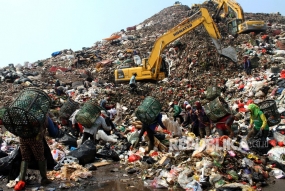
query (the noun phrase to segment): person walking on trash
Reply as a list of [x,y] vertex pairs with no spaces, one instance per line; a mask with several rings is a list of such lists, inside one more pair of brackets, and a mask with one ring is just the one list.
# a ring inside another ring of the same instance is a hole
[[154,147],[154,138],[155,130],[158,123],[167,133],[167,129],[162,122],[162,115],[163,114],[159,113],[155,120],[152,124],[147,124],[143,123],[142,128],[139,135],[137,140],[134,145],[134,147],[137,147],[139,142],[141,141],[142,137],[143,136],[146,131],[149,139],[148,150],[149,153]]
[[[22,160],[20,168],[19,181],[14,188],[14,190],[19,191],[25,188],[25,182],[26,170],[27,172],[29,162],[31,162],[33,154],[35,158],[38,163],[38,165],[41,177],[42,177],[41,181],[41,185],[46,185],[51,183],[51,182],[47,177],[47,162],[44,155],[44,142],[45,136],[44,138],[46,124],[42,124],[39,128],[41,129],[36,137],[28,138],[19,138],[20,142],[20,149],[22,157]],[[47,124],[48,120],[46,120]]]
[[180,119],[180,123],[183,123],[184,121],[183,117],[180,115],[182,111],[182,108],[180,106],[176,105],[172,102],[170,102],[169,105],[171,107],[174,109],[174,112],[173,117],[175,122],[178,117]]
[[132,93],[137,92],[136,78],[137,74],[138,73],[133,73],[132,77],[131,78],[129,83],[130,87]]
[[264,114],[256,104],[249,104],[247,109],[246,112],[250,112],[250,123],[248,128],[250,129],[250,130],[247,136],[247,140],[255,136],[259,135],[264,139],[266,139],[268,135],[269,131],[269,127],[267,121],[267,120]]

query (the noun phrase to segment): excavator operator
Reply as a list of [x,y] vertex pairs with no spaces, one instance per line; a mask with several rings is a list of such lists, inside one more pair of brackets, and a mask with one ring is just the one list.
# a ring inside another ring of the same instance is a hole
[[131,91],[131,93],[137,92],[136,78],[137,74],[138,73],[133,73],[132,77],[131,78],[129,83]]

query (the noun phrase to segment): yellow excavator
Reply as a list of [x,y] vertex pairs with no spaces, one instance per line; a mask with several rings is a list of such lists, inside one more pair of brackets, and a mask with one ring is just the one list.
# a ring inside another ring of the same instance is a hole
[[[227,23],[228,29],[228,33],[235,36],[239,34],[247,34],[251,32],[262,32],[266,31],[267,27],[264,21],[250,20],[245,20],[244,17],[244,13],[242,7],[234,0],[212,0],[212,2],[216,3],[218,7],[217,8],[216,12],[213,17],[215,19],[219,17],[219,16],[224,17],[229,16],[227,17],[234,18]],[[222,10],[223,10],[223,14],[220,14]]]
[[[120,82],[129,81],[133,74],[133,73],[137,73],[136,80],[148,80],[155,81],[164,79],[168,73],[166,63],[162,57],[161,54],[166,47],[168,45],[189,32],[193,30],[197,27],[203,24],[214,43],[218,51],[221,55],[230,59],[234,62],[237,62],[237,55],[236,51],[233,47],[229,47],[222,49],[219,40],[221,37],[217,27],[207,9],[205,8],[200,8],[200,10],[190,17],[186,19],[173,28],[168,31],[156,39],[153,48],[150,55],[148,59],[142,59],[142,66],[129,68],[124,68],[115,70],[114,74],[116,83]],[[193,19],[191,18],[201,13],[201,16],[197,16],[197,18]]]

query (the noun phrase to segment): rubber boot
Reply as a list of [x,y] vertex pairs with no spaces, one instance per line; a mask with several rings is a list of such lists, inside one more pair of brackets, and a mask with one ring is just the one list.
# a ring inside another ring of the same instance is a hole
[[46,185],[51,183],[51,182],[47,177],[47,162],[45,161],[38,161],[39,170],[42,178],[41,181],[41,185]]
[[19,191],[23,189],[25,186],[25,179],[26,173],[28,166],[28,162],[26,161],[22,161],[21,164],[20,168],[19,181],[15,186],[14,189],[15,191]]

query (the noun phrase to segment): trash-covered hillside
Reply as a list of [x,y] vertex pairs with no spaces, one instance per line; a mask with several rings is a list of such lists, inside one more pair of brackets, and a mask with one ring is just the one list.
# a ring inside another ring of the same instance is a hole
[[[106,166],[112,166],[112,174],[120,173],[120,179],[143,181],[145,188],[175,188],[183,190],[215,190],[219,191],[234,190],[258,190],[266,186],[270,187],[271,183],[278,179],[284,178],[285,166],[284,156],[285,132],[284,126],[285,106],[284,98],[285,78],[285,17],[277,13],[245,13],[245,20],[264,20],[268,29],[262,33],[241,34],[235,37],[228,34],[226,24],[229,18],[222,19],[216,24],[222,37],[221,42],[222,47],[235,47],[239,60],[235,63],[230,59],[220,56],[205,28],[201,25],[167,46],[162,55],[167,64],[168,77],[155,83],[137,81],[137,93],[130,92],[129,82],[115,83],[114,70],[119,69],[140,66],[143,59],[149,57],[156,39],[189,17],[194,18],[199,17],[199,8],[179,5],[168,7],[137,25],[106,35],[105,39],[99,40],[91,47],[84,47],[80,50],[55,50],[50,57],[31,63],[27,62],[23,65],[10,65],[0,69],[0,120],[1,124],[0,139],[0,176],[2,184],[12,189],[18,182],[18,175],[20,171],[21,155],[19,147],[19,137],[12,133],[7,124],[7,113],[5,109],[11,107],[20,96],[31,88],[37,88],[44,92],[39,94],[48,96],[51,102],[48,115],[57,130],[53,135],[48,129],[45,138],[46,159],[48,160],[48,176],[55,184],[54,189],[80,187],[80,183],[91,180],[97,170]],[[78,109],[91,102],[91,100],[99,106],[105,101],[107,114],[101,113],[104,118],[112,118],[113,128],[110,134],[101,129],[89,140],[82,143],[85,126],[79,123],[77,135],[71,123],[72,114]],[[155,129],[154,149],[148,152],[149,140],[148,133],[144,133],[143,138],[138,139],[144,125],[136,114],[137,109],[149,95],[161,104],[162,122],[166,129],[158,124]],[[248,106],[253,103],[258,105],[267,118],[268,132],[265,140],[259,137],[246,140],[251,120]],[[199,102],[211,122],[210,136],[202,137],[199,133],[193,131],[193,120],[186,125],[188,107],[198,110]],[[230,125],[236,136],[219,136],[217,124],[224,116],[240,114],[239,119]],[[33,173],[37,167],[30,164],[27,179],[32,182],[41,176]],[[216,5],[210,2],[202,4],[211,14],[215,13]],[[244,67],[245,58],[251,62],[251,74],[246,74]],[[174,104],[181,108],[179,116],[175,116]],[[64,116],[71,122],[66,124],[61,121]],[[219,146],[218,150],[208,145]]]

